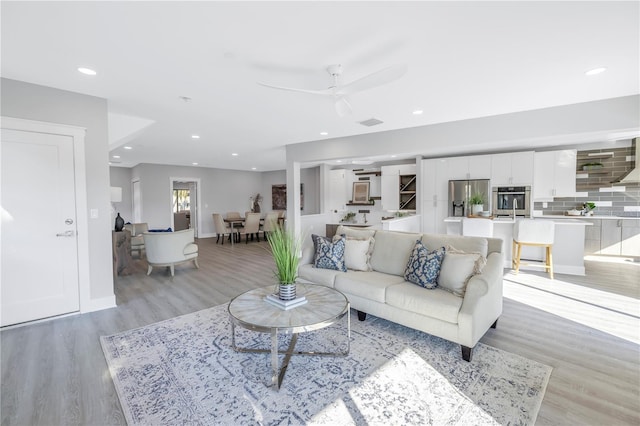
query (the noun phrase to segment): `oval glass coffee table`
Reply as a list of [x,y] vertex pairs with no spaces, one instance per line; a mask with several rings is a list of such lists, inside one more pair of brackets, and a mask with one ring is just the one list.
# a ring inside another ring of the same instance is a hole
[[[350,318],[349,314],[350,305],[349,301],[341,292],[324,286],[311,284],[298,284],[298,295],[306,297],[307,303],[288,310],[284,310],[269,303],[264,300],[267,295],[274,293],[275,286],[271,286],[255,289],[242,294],[233,299],[228,307],[231,322],[232,342],[233,349],[239,352],[264,353],[271,353],[272,377],[272,385],[279,389],[286,371],[291,355],[344,356],[348,355],[350,347]],[[346,350],[335,352],[310,352],[294,351],[299,333],[309,332],[328,327],[347,315]],[[271,333],[271,348],[245,348],[237,346],[235,340],[235,326],[258,332]],[[278,333],[283,334],[292,334],[290,344],[286,350],[278,350]],[[282,365],[279,369],[278,354],[286,354]]]

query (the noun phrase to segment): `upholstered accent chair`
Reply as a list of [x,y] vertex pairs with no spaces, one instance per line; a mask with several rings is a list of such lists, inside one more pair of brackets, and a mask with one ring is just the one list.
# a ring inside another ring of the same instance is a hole
[[240,232],[240,240],[242,235],[245,235],[245,243],[248,243],[249,235],[253,239],[254,234],[256,236],[258,243],[260,240],[259,236],[260,228],[260,213],[248,213],[245,219],[244,228]]
[[186,230],[171,232],[146,232],[143,234],[146,251],[148,266],[148,270],[147,275],[149,275],[154,267],[158,267],[162,266],[170,268],[171,276],[175,276],[174,266],[186,262],[193,261],[196,268],[199,268],[198,261],[198,247],[194,240],[194,229],[188,229]]
[[143,234],[144,232],[148,232],[148,223],[134,223],[132,224],[125,224],[123,229],[127,229],[131,234],[131,252],[137,252],[140,258],[141,257],[145,249]]
[[[224,245],[224,240],[227,235],[230,241],[231,239],[231,229],[229,224],[225,223],[223,218],[221,214],[217,213],[213,213],[212,215],[214,223],[214,226],[217,237],[216,243],[221,241]],[[237,234],[237,230],[233,229],[235,230]]]

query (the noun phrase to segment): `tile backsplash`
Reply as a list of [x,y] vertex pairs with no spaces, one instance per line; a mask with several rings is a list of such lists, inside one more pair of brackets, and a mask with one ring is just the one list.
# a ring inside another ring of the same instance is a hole
[[[616,179],[634,167],[633,146],[622,148],[602,149],[578,151],[576,188],[578,192],[576,197],[555,198],[553,202],[535,202],[532,209],[541,211],[545,214],[553,214],[562,215],[568,210],[577,209],[581,210],[584,202],[592,202],[597,204],[593,214],[598,215],[632,217],[640,217],[640,184],[636,183],[627,184],[615,183]],[[603,168],[594,170],[582,170],[583,165],[592,162],[600,162]]]

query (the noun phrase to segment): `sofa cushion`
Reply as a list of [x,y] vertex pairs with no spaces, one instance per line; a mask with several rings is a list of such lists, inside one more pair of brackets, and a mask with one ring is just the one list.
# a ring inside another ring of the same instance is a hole
[[336,235],[344,235],[348,238],[350,237],[358,239],[366,239],[374,236],[376,231],[374,229],[358,228],[354,228],[346,226],[339,225],[336,232]]
[[319,239],[323,239],[327,242],[331,242],[331,238],[320,236],[312,233],[311,237],[313,244],[313,258],[312,262],[315,264],[317,249],[318,251],[318,241]]
[[331,269],[346,272],[345,259],[344,255],[345,253],[345,248],[346,238],[342,237],[333,242],[329,241],[324,238],[316,238],[317,247],[314,265],[316,268]]
[[470,278],[475,274],[479,273],[485,262],[483,257],[477,253],[466,253],[451,250],[446,252],[442,264],[438,281],[438,285],[444,289],[449,291],[458,296],[464,296],[467,284]]
[[402,278],[416,240],[420,238],[421,234],[397,232],[393,231],[377,231],[375,234],[375,245],[370,262],[374,271],[400,276]]
[[405,270],[404,277],[406,281],[416,284],[429,289],[437,288],[437,279],[440,272],[441,264],[445,254],[445,247],[430,251],[426,248],[420,240],[416,240],[416,242],[410,258]]
[[348,295],[353,295],[382,303],[385,303],[386,292],[386,288],[390,286],[404,281],[403,276],[391,275],[373,271],[369,272],[349,271],[348,273],[336,275],[334,288]]
[[486,258],[488,250],[488,242],[486,238],[465,236],[430,234],[424,234],[421,239],[425,246],[430,250],[434,250],[440,247],[454,246],[459,250],[469,253],[479,253]]
[[411,312],[442,320],[454,324],[458,324],[458,315],[464,299],[439,288],[428,290],[407,282],[403,282],[390,286],[386,290],[386,303],[391,306]]
[[340,271],[334,270],[317,268],[310,264],[300,265],[298,272],[298,278],[317,284],[318,284],[333,288],[334,286],[335,277],[340,274],[344,274],[345,273]]

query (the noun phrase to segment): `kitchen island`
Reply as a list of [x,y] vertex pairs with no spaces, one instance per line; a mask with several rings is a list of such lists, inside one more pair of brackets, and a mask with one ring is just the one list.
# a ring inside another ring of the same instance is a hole
[[[584,259],[585,245],[585,229],[592,224],[574,217],[555,217],[539,216],[532,219],[539,220],[553,220],[555,224],[555,230],[554,243],[552,252],[553,258],[554,272],[562,274],[579,275],[585,275]],[[511,268],[514,218],[510,217],[483,220],[494,220],[493,237],[502,239],[505,256],[505,268]],[[544,249],[540,247],[524,246],[521,257],[523,261],[544,261]],[[449,217],[444,220],[446,224],[448,234],[461,235],[461,217]],[[520,269],[541,270],[535,266],[527,265],[522,265]]]

